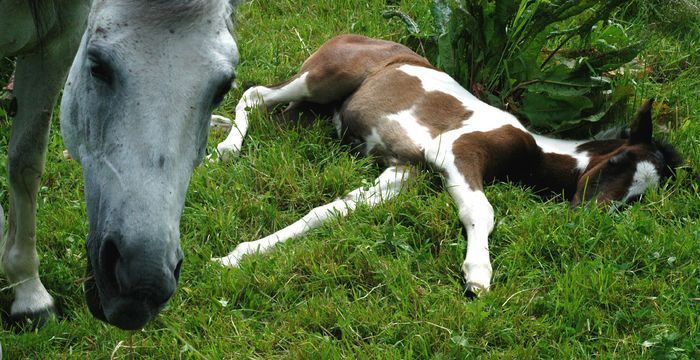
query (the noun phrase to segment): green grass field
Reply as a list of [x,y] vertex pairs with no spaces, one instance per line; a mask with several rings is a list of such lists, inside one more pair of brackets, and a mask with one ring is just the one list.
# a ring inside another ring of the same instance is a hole
[[[266,255],[246,257],[239,269],[224,269],[208,260],[225,254],[242,241],[254,240],[286,226],[310,210],[374,179],[382,171],[369,160],[352,156],[333,137],[333,126],[327,122],[305,127],[277,124],[260,115],[252,116],[251,129],[240,158],[228,163],[203,164],[193,175],[181,224],[182,245],[186,258],[178,290],[160,316],[143,330],[132,333],[118,330],[91,318],[82,295],[87,221],[79,164],[63,160],[59,124],[54,121],[46,173],[39,194],[39,246],[42,281],[63,306],[63,318],[36,331],[16,332],[2,326],[0,338],[6,359],[96,359],[151,358],[155,359],[328,358],[543,358],[566,359],[595,358],[700,358],[700,203],[698,173],[700,166],[700,20],[680,27],[659,26],[642,10],[617,22],[633,39],[646,41],[643,57],[654,70],[643,79],[627,75],[616,80],[636,85],[635,107],[645,98],[655,96],[668,140],[675,144],[688,161],[674,181],[648,194],[642,202],[615,213],[591,205],[570,211],[568,203],[542,199],[521,186],[499,183],[486,188],[496,213],[496,227],[490,239],[494,275],[492,290],[478,299],[465,298],[460,268],[467,246],[457,214],[439,176],[423,172],[400,196],[374,209],[362,208]],[[286,80],[315,48],[334,35],[351,32],[400,41],[406,36],[404,24],[381,17],[386,1],[312,0],[252,1],[240,7],[236,32],[242,60],[238,68],[239,81],[266,84]],[[393,2],[430,32],[429,0]],[[241,89],[232,91],[217,112],[231,117]],[[0,110],[0,142],[5,150],[10,131],[10,121]],[[0,308],[9,309],[13,293],[0,278]],[[0,200],[7,211],[7,173],[0,177]],[[215,131],[210,135],[210,152],[225,135]],[[0,168],[6,173],[6,153],[1,151]]]

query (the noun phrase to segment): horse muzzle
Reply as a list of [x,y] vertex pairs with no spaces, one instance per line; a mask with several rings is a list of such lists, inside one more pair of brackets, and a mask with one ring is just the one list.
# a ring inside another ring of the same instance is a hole
[[183,255],[179,246],[175,246],[173,251],[166,251],[165,246],[154,241],[127,242],[122,237],[111,234],[104,237],[98,242],[88,242],[88,258],[87,279],[84,288],[88,308],[95,317],[124,330],[136,330],[142,328],[158,314],[175,292],[183,259]]

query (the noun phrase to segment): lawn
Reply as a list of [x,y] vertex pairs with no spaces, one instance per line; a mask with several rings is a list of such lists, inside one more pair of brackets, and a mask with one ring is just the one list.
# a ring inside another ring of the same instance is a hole
[[[256,113],[240,157],[228,163],[203,163],[193,175],[181,224],[182,245],[186,258],[178,290],[160,316],[139,332],[121,331],[91,318],[82,295],[87,221],[79,164],[64,160],[58,121],[54,121],[46,171],[38,199],[40,271],[44,283],[63,308],[62,318],[38,330],[17,332],[5,326],[0,329],[0,338],[6,359],[205,358],[209,359],[272,358],[557,358],[700,358],[700,174],[700,22],[669,25],[642,9],[614,20],[632,39],[646,42],[641,57],[652,70],[643,76],[622,75],[616,81],[634,85],[636,92],[629,107],[638,106],[644,98],[655,96],[663,137],[677,146],[687,162],[676,178],[661,188],[649,192],[642,201],[617,212],[589,205],[571,211],[567,202],[541,199],[531,191],[513,184],[495,183],[485,190],[496,212],[496,227],[489,240],[494,271],[491,291],[476,299],[465,298],[460,268],[467,246],[455,208],[439,176],[424,172],[398,197],[374,209],[363,208],[281,246],[268,255],[247,257],[238,269],[224,269],[208,259],[225,254],[242,241],[254,240],[287,226],[311,209],[373,180],[382,171],[367,159],[354,157],[333,138],[333,124],[319,122],[307,127],[276,123]],[[294,74],[305,58],[329,37],[344,33],[356,33],[404,42],[407,34],[403,23],[381,17],[388,1],[310,0],[252,1],[238,8],[236,36],[241,53],[238,83],[275,84]],[[415,20],[424,31],[432,31],[428,0],[390,1]],[[6,153],[0,154],[0,200],[7,211]],[[217,112],[231,117],[242,88],[232,91]],[[0,143],[6,149],[11,120],[0,110]],[[9,309],[13,293],[0,278],[0,308]],[[225,134],[213,130],[209,142],[210,153]]]

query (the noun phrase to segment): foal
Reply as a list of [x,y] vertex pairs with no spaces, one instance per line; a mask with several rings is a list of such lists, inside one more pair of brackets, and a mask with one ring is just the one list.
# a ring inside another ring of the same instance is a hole
[[373,156],[387,167],[371,187],[355,189],[344,197],[314,209],[295,223],[263,239],[241,243],[228,256],[214,259],[227,266],[236,266],[244,255],[267,251],[278,243],[303,234],[335,216],[345,215],[359,204],[373,206],[398,194],[402,185],[412,174],[411,165],[424,164],[443,173],[448,184],[448,190],[457,205],[460,219],[466,229],[468,240],[467,252],[462,267],[468,291],[477,293],[490,287],[492,268],[489,257],[488,237],[494,226],[494,212],[483,191],[484,182],[493,179],[506,179],[565,195],[575,207],[583,200],[594,199],[602,203],[617,200],[625,202],[639,198],[647,188],[662,182],[681,161],[672,147],[652,141],[651,100],[643,105],[632,125],[629,139],[581,141],[557,140],[531,133],[512,115],[480,101],[449,76],[433,67],[429,62],[406,47],[396,43],[346,34],[328,41],[303,64],[300,71],[284,84],[270,87],[255,87],[246,91],[237,106],[234,130],[218,149],[223,155],[239,151],[247,126],[247,110],[251,107],[303,102],[326,104],[335,103],[340,106],[333,119],[339,134],[344,141],[361,142],[363,154]]

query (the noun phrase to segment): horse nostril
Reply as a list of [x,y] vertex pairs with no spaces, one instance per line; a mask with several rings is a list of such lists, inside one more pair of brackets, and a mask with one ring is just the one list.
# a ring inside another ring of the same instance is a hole
[[117,267],[120,261],[121,255],[116,245],[112,239],[109,238],[104,241],[100,251],[100,266],[106,280],[114,286],[120,289],[121,285],[118,280],[117,273]]
[[174,271],[174,276],[176,283],[179,279],[180,273],[181,272],[181,268],[183,261],[184,260],[180,259],[176,266],[175,270]]

